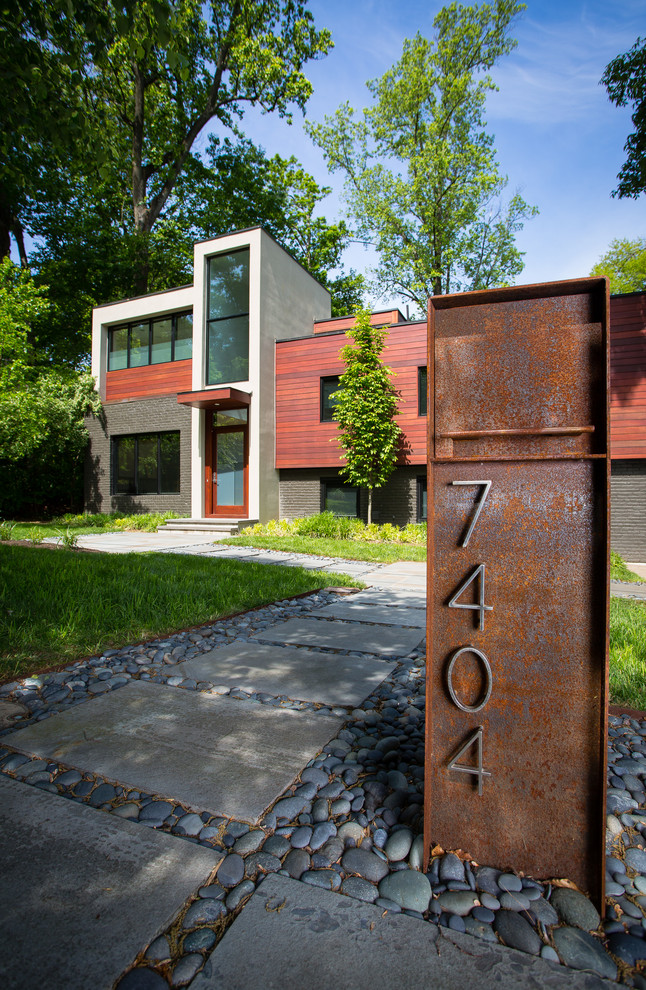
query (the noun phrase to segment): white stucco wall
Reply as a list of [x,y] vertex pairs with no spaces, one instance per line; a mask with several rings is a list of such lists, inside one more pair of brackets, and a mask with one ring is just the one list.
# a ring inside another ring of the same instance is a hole
[[[234,387],[251,395],[249,414],[249,518],[265,520],[278,515],[278,473],[275,467],[275,340],[312,333],[313,320],[330,317],[330,294],[259,227],[195,244],[194,299],[193,390]],[[247,381],[221,382],[216,386],[206,386],[206,310],[208,257],[249,246],[249,265],[250,300],[249,317],[249,377]],[[205,412],[195,409],[193,423],[192,515],[199,518],[204,516]]]

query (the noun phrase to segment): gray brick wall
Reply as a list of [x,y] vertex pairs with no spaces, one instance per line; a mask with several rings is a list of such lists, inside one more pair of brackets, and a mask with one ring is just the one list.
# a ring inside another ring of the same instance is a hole
[[[101,418],[87,417],[86,424],[90,438],[85,465],[85,509],[90,512],[157,512],[172,511],[190,517],[191,506],[191,408],[178,405],[176,395],[160,397],[106,404]],[[111,436],[153,432],[180,430],[180,494],[134,496],[111,494]]]
[[646,562],[646,459],[641,459],[613,460],[611,471],[611,547],[632,563]]
[[[386,486],[373,492],[373,521],[383,524],[387,522],[401,526],[417,520],[417,477],[425,475],[425,464],[417,467],[401,467],[396,469]],[[283,469],[280,473],[280,518],[292,518],[316,514],[321,511],[321,479],[338,477],[338,472],[333,469]],[[360,516],[365,521],[367,517],[367,494],[364,488],[360,490]]]

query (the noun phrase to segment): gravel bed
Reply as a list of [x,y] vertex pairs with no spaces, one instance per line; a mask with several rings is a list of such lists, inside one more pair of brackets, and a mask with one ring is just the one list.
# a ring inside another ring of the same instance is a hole
[[225,853],[215,881],[194,894],[165,933],[144,949],[119,985],[120,990],[187,985],[264,877],[274,872],[424,920],[508,946],[645,990],[646,938],[646,723],[627,716],[609,718],[609,769],[606,843],[607,863],[607,903],[603,919],[583,893],[559,883],[542,882],[472,862],[468,855],[435,849],[428,871],[422,873],[424,730],[424,654],[417,651],[393,661],[390,674],[359,708],[331,708],[301,701],[169,678],[163,667],[230,642],[239,641],[277,621],[305,613],[342,597],[327,591],[294,601],[286,601],[159,641],[112,651],[56,673],[0,687],[0,697],[20,702],[28,708],[23,725],[137,678],[164,681],[186,689],[210,691],[277,706],[331,713],[346,718],[338,735],[314,758],[256,826],[217,816],[46,760],[32,760],[0,744],[0,771],[28,783]]

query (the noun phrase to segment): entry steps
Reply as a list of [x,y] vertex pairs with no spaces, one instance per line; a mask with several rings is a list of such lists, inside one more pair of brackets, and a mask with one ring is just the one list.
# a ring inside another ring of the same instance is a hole
[[211,518],[187,518],[171,519],[158,528],[157,532],[202,532],[215,538],[223,536],[231,536],[236,535],[243,529],[255,523],[259,520],[246,519]]

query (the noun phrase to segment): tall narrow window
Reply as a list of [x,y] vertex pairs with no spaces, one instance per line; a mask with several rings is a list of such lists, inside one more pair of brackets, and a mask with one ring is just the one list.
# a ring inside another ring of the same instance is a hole
[[427,367],[418,367],[418,414],[421,416],[427,416]]
[[339,389],[339,376],[327,376],[320,379],[320,418],[321,422],[330,422],[336,420],[335,411],[336,402],[330,397]]
[[249,374],[249,248],[238,251],[214,256],[208,260],[207,343],[207,384],[215,384],[248,380]]

